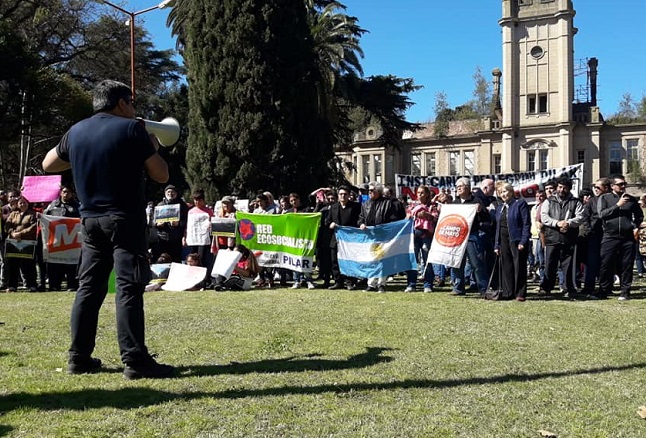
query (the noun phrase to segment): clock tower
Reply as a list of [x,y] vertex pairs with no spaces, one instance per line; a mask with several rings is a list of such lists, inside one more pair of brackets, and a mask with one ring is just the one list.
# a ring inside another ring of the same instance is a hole
[[502,28],[503,57],[502,148],[502,170],[514,172],[556,167],[574,161],[573,143],[574,133],[573,107],[574,91],[574,56],[573,39],[577,29],[572,25],[575,14],[571,0],[502,0],[503,12],[499,23]]

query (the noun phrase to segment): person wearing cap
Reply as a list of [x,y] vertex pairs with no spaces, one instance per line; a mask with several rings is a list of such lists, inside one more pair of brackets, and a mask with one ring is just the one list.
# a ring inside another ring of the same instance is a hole
[[174,263],[182,263],[183,240],[186,230],[188,207],[180,197],[177,189],[174,185],[170,184],[165,187],[163,200],[156,205],[161,206],[178,204],[180,209],[179,220],[168,222],[156,222],[158,241],[156,246],[156,250],[153,255],[154,260],[162,253],[169,253]]
[[539,293],[543,295],[549,295],[556,284],[558,266],[563,272],[565,285],[565,292],[570,299],[577,299],[577,292],[574,277],[575,253],[578,229],[584,218],[584,207],[580,200],[571,194],[572,182],[569,178],[564,177],[556,181],[556,194],[551,196],[542,204],[540,213],[543,226],[545,245],[546,266],[544,279],[540,284]]

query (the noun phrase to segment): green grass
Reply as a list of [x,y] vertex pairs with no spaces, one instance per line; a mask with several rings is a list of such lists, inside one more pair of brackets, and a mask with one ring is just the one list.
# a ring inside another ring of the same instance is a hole
[[375,293],[317,290],[263,290],[248,292],[155,292],[146,295],[147,344],[161,362],[179,366],[179,377],[169,380],[123,381],[116,340],[113,297],[109,296],[102,310],[96,354],[107,365],[103,373],[71,377],[65,373],[72,293],[0,294],[0,398],[0,436],[163,437],[537,437],[542,428],[563,437],[646,437],[646,421],[635,414],[639,406],[646,404],[646,302],[643,295],[623,304],[616,300],[575,302],[566,301],[488,302],[474,298],[452,297],[445,293]]

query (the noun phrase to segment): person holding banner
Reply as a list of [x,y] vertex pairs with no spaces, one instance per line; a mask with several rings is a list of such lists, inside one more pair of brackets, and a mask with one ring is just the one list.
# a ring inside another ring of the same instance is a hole
[[[60,217],[65,217],[80,218],[79,205],[75,198],[74,191],[70,185],[61,185],[59,197],[50,203],[43,213],[45,215]],[[77,270],[77,264],[71,264],[53,263],[47,262],[47,273],[49,280],[49,291],[57,291],[61,290],[63,277],[66,279],[68,291],[75,291],[78,287],[78,282],[76,274]]]
[[514,188],[512,184],[507,183],[498,189],[498,196],[502,201],[495,210],[496,228],[494,250],[499,259],[500,269],[500,285],[503,291],[503,296],[514,298],[518,301],[525,301],[527,293],[527,264],[529,249],[530,230],[531,226],[529,207],[525,200],[514,198]]
[[[371,182],[368,186],[369,199],[361,205],[361,210],[358,221],[359,228],[364,231],[367,226],[373,226],[393,222],[397,220],[397,214],[390,200],[383,196],[383,187],[381,183],[375,182]],[[385,292],[385,288],[387,277],[374,277],[368,278],[368,282],[365,291],[376,291],[380,293]]]
[[153,258],[157,258],[162,253],[167,253],[171,255],[173,262],[182,263],[182,257],[183,241],[186,231],[188,207],[180,197],[176,187],[171,184],[164,189],[164,199],[157,204],[156,213],[160,207],[169,206],[178,206],[179,210],[177,216],[163,220],[156,216],[156,224],[158,239],[157,246],[157,251],[153,254]]
[[[414,220],[414,244],[415,254],[419,263],[423,270],[424,288],[424,292],[429,293],[433,290],[434,273],[432,264],[427,264],[428,253],[430,249],[435,228],[439,215],[439,211],[436,204],[431,201],[431,194],[430,189],[427,185],[422,185],[417,188],[417,197],[418,201],[410,207],[407,215],[409,219]],[[407,286],[404,292],[414,292],[416,288],[418,272],[415,270],[407,271]]]
[[31,208],[29,203],[24,197],[20,197],[17,202],[17,210],[12,211],[7,218],[5,224],[5,230],[7,237],[5,244],[5,261],[8,275],[7,279],[8,287],[7,292],[16,292],[21,274],[21,272],[24,277],[26,287],[32,292],[36,292],[37,288],[35,254],[35,249],[36,245],[38,217],[36,212]]
[[11,212],[18,209],[17,203],[20,198],[20,192],[16,190],[10,190],[7,194],[7,203],[2,206],[2,215],[0,219],[0,228],[3,228],[0,231],[0,289],[3,289],[7,287],[8,279],[8,269],[5,259],[4,261],[5,245],[5,240],[7,237],[7,233],[5,225],[5,222]]
[[106,80],[97,84],[93,92],[93,104],[95,115],[72,126],[64,135],[59,144],[48,152],[43,161],[43,169],[48,172],[60,172],[71,168],[76,189],[80,200],[83,238],[79,271],[79,285],[71,315],[71,345],[69,349],[68,374],[79,374],[95,372],[101,369],[101,360],[92,357],[96,341],[99,312],[107,294],[110,274],[114,270],[116,278],[116,322],[121,359],[125,366],[123,375],[126,379],[171,377],[175,367],[158,363],[148,351],[145,342],[144,309],[143,291],[151,276],[147,253],[144,181],[144,170],[154,182],[165,183],[169,178],[167,162],[157,153],[159,145],[157,139],[136,119],[132,90],[120,82]]
[[342,275],[339,268],[338,255],[338,246],[336,236],[336,226],[348,226],[356,228],[361,209],[361,205],[358,202],[350,201],[350,188],[346,186],[341,186],[338,190],[338,202],[331,204],[329,212],[325,219],[325,226],[332,230],[329,246],[332,266],[332,275],[335,281],[334,285],[328,288],[333,290],[345,287],[349,290],[356,290],[356,279]]
[[471,188],[471,183],[469,178],[463,177],[456,180],[456,191],[457,196],[454,202],[456,204],[477,204],[476,216],[471,227],[465,254],[460,267],[452,270],[452,274],[454,281],[452,295],[457,295],[461,296],[466,294],[464,269],[467,261],[470,263],[474,271],[477,287],[480,294],[484,295],[488,285],[488,272],[485,257],[485,248],[481,241],[480,231],[490,225],[491,221],[490,214],[480,199],[476,198],[472,193]]

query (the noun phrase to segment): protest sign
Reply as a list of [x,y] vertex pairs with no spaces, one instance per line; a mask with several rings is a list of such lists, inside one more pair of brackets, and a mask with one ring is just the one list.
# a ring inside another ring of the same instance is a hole
[[170,291],[181,291],[188,290],[194,287],[204,280],[207,272],[207,268],[198,266],[193,266],[176,263],[172,263],[171,266],[167,281],[162,287],[163,290]]
[[343,275],[361,278],[382,277],[410,270],[417,270],[417,263],[414,250],[413,229],[413,221],[405,219],[391,223],[368,227],[364,231],[354,227],[340,226],[336,228],[336,236],[338,248],[338,261],[340,270]]
[[471,228],[477,210],[478,204],[444,204],[441,209],[430,250],[428,256],[427,263],[434,263],[456,268],[460,267],[463,259]]
[[21,193],[30,203],[38,202],[50,202],[58,198],[60,191],[61,175],[44,175],[40,176],[24,176]]
[[186,240],[186,244],[189,246],[202,246],[211,244],[211,226],[210,217],[208,213],[201,211],[194,213],[192,208],[187,217]]
[[239,251],[219,250],[216,257],[211,274],[211,277],[215,277],[219,275],[224,277],[228,279],[231,275],[242,255]]
[[42,215],[40,219],[43,245],[43,257],[47,262],[52,263],[76,265],[79,260],[81,248],[81,218],[57,217],[59,216]]
[[5,241],[5,258],[33,259],[35,251],[37,240],[19,240],[8,238]]
[[168,205],[156,206],[154,212],[154,221],[158,224],[174,222],[179,222],[180,218],[180,204],[170,204]]
[[570,178],[573,183],[572,193],[576,196],[582,187],[583,175],[583,163],[565,167],[514,173],[509,173],[478,175],[422,176],[399,174],[395,174],[396,188],[398,196],[404,195],[416,201],[416,189],[421,185],[427,185],[433,194],[437,194],[442,190],[454,191],[457,179],[464,177],[470,178],[472,188],[477,188],[483,179],[501,180],[511,183],[514,187],[516,196],[523,197],[529,202],[533,201],[537,190],[542,189],[544,184],[552,180],[562,177]]
[[236,219],[232,218],[220,218],[213,217],[211,220],[211,234],[214,236],[235,237],[236,231]]
[[258,214],[236,212],[238,224],[237,242],[243,244],[252,251],[259,251],[258,262],[261,266],[268,267],[284,268],[294,271],[306,273],[312,272],[316,240],[321,217],[319,213]]

